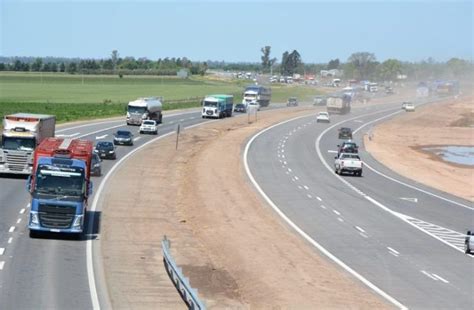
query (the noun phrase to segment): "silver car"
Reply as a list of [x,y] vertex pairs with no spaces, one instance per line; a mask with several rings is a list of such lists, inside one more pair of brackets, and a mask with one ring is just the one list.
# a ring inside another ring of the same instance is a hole
[[465,243],[464,250],[465,248],[465,253],[468,254],[474,253],[474,231],[467,231],[466,237],[465,239]]

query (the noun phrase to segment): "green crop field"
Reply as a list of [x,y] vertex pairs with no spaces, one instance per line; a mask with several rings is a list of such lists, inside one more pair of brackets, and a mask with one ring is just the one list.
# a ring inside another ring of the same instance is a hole
[[[0,115],[20,112],[56,114],[58,122],[114,116],[124,114],[126,103],[139,97],[152,96],[162,96],[164,100],[164,110],[172,109],[198,107],[201,99],[206,95],[214,93],[231,94],[235,97],[234,102],[240,102],[242,91],[249,81],[227,81],[217,80],[206,77],[194,77],[187,79],[181,79],[174,77],[142,76],[125,76],[121,78],[116,75],[90,75],[55,73],[34,73],[0,72]],[[288,97],[295,96],[301,101],[309,101],[317,92],[314,87],[291,85],[272,85],[272,102],[286,102]]]

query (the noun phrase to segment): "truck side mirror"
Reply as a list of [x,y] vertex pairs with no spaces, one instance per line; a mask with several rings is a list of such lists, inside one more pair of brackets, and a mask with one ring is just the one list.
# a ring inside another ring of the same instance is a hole
[[31,189],[31,184],[32,180],[31,175],[29,175],[27,181],[26,185],[26,189],[29,193]]
[[91,196],[93,193],[93,182],[89,182],[88,189],[88,196]]

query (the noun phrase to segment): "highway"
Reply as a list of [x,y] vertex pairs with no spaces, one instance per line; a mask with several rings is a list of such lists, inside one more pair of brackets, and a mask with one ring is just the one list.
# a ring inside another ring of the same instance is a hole
[[[87,267],[88,260],[86,248],[88,243],[98,252],[100,233],[100,199],[96,211],[91,211],[94,199],[101,183],[112,168],[127,154],[157,137],[153,135],[139,135],[137,126],[127,126],[123,118],[119,119],[87,122],[83,124],[73,124],[57,128],[55,136],[88,139],[93,141],[104,140],[112,141],[114,131],[121,129],[128,129],[134,133],[134,146],[117,146],[117,160],[103,160],[102,165],[102,177],[92,177],[95,194],[89,199],[88,224],[88,232],[82,240],[75,240],[62,235],[50,234],[38,239],[29,239],[27,226],[29,195],[25,188],[27,178],[4,176],[0,179],[0,248],[0,308],[5,309],[90,309],[94,307],[107,305],[106,289],[102,280],[90,282],[90,271]],[[176,131],[177,125],[181,123],[182,129],[208,121],[201,118],[200,112],[195,110],[163,115],[163,124],[159,126],[159,137]],[[96,286],[98,297],[92,299],[91,292],[90,286]],[[100,278],[100,265],[94,262],[95,276]]]
[[[332,116],[330,124],[317,123],[314,115],[298,118],[267,129],[256,136],[249,143],[244,158],[247,162],[249,175],[260,192],[282,217],[310,243],[316,247],[393,305],[400,308],[427,309],[474,309],[473,287],[474,263],[473,256],[464,254],[462,248],[466,229],[474,227],[474,210],[470,202],[427,187],[402,177],[377,162],[362,148],[362,138],[375,124],[403,112],[398,105],[383,105],[351,110],[350,115]],[[354,139],[360,147],[360,155],[365,164],[362,178],[346,175],[341,177],[334,173],[334,158],[339,142],[336,130],[341,127],[349,127],[355,130]]]

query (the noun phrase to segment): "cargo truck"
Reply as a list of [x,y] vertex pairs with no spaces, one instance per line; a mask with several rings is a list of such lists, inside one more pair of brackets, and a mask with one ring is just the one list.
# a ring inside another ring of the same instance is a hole
[[68,233],[79,236],[83,233],[88,200],[92,192],[92,184],[90,180],[91,163],[93,152],[93,143],[87,140],[73,139],[47,138],[35,150],[33,173],[29,178],[27,187],[31,195],[31,202],[28,227],[30,231],[30,237],[34,237],[41,232]]
[[162,123],[162,97],[150,97],[146,98],[140,98],[136,100],[129,102],[127,106],[127,112],[126,119],[127,125],[141,125],[143,120],[154,120],[158,123]]
[[244,91],[243,96],[242,103],[246,105],[247,109],[250,106],[256,106],[257,108],[261,107],[265,107],[269,105],[271,98],[271,89],[263,86],[255,85],[249,85]]
[[209,117],[214,118],[218,118],[231,117],[233,110],[233,95],[210,95],[205,97],[203,101],[202,114],[202,118],[207,118]]
[[350,112],[351,108],[351,97],[347,95],[343,94],[344,95],[332,95],[327,98],[327,102],[326,106],[327,108],[327,112],[330,114],[345,114]]
[[4,116],[2,137],[0,153],[0,174],[20,174],[27,175],[31,174],[33,166],[33,153],[37,145],[41,143],[43,139],[55,136],[55,116],[49,115],[22,113],[16,114],[8,115]]

